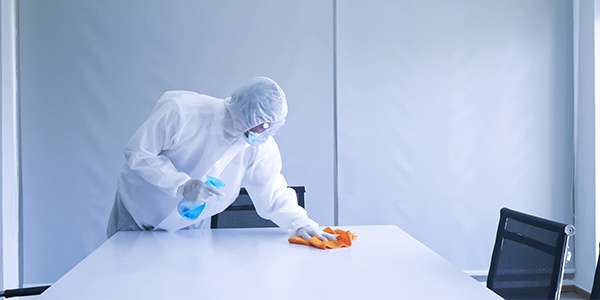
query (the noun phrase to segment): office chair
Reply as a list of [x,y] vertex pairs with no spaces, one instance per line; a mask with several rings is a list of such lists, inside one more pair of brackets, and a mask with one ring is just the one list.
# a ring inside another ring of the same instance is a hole
[[593,284],[590,296],[590,300],[600,300],[600,256],[599,254],[599,259],[596,265],[596,268],[594,277]]
[[[277,227],[277,225],[271,221],[264,219],[258,215],[247,191],[245,188],[241,188],[239,196],[236,199],[226,210],[216,215],[212,216],[211,221],[211,228],[244,228],[267,227]],[[305,186],[291,186],[290,188],[294,189],[296,193],[299,206],[304,207]]]
[[568,248],[568,240],[575,232],[574,226],[545,219],[509,209],[505,207],[500,210],[500,218],[487,281],[487,287],[505,299],[558,299],[560,295],[565,263],[570,259]]
[[38,295],[42,294],[46,289],[50,287],[50,285],[43,285],[45,286],[41,286],[24,288],[9,289],[5,290],[0,293],[0,297],[8,298],[13,297],[31,296]]

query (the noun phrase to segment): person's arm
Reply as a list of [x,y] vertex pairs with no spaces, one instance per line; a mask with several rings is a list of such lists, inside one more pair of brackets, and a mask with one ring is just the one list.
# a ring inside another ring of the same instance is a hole
[[178,188],[191,179],[189,175],[183,172],[178,171],[173,164],[166,156],[162,155],[163,151],[169,149],[175,145],[181,137],[181,118],[179,112],[179,108],[175,102],[167,100],[159,106],[157,106],[148,118],[137,130],[124,147],[124,152],[128,166],[146,181],[153,185],[158,189],[173,197],[177,196]]
[[279,149],[274,141],[271,137],[268,142],[256,149],[254,159],[246,173],[244,184],[256,208],[258,214],[262,217],[271,220],[280,227],[290,230],[292,233],[300,235],[305,238],[310,238],[310,236],[317,236],[322,239],[328,238],[334,240],[336,236],[325,233],[318,229],[318,224],[307,216],[306,210],[297,204],[297,196],[294,190],[289,187],[284,177],[281,173],[282,164]]

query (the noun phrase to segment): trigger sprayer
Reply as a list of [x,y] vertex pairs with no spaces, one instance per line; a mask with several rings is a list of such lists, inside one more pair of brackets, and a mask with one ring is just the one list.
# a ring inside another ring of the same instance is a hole
[[[190,220],[194,220],[198,218],[198,217],[204,209],[206,205],[206,201],[200,202],[196,202],[192,201],[182,198],[178,205],[178,210],[181,216],[182,216],[186,219]],[[220,190],[225,186],[224,182],[218,178],[206,175],[207,179],[203,182],[206,184],[214,187]],[[218,200],[221,200],[222,196],[218,196]]]

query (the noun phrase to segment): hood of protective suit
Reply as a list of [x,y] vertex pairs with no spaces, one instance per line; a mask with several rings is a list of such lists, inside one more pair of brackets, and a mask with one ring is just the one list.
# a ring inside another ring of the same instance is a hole
[[231,97],[225,100],[226,111],[223,123],[225,131],[231,137],[241,138],[243,133],[256,126],[266,122],[278,122],[284,120],[287,114],[287,104],[285,94],[276,82],[266,77],[253,77],[231,95]]

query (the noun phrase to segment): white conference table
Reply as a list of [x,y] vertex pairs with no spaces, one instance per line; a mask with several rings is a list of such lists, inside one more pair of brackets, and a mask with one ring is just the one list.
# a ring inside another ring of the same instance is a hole
[[351,247],[325,250],[307,246],[287,243],[288,233],[277,228],[190,230],[184,230],[173,233],[161,231],[118,232],[61,278],[36,299],[480,299],[501,299],[500,297],[396,226],[342,226],[337,228],[352,231],[358,236]]

